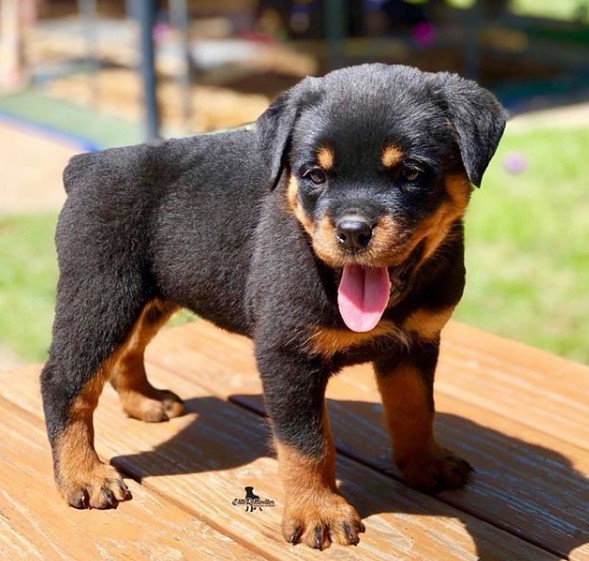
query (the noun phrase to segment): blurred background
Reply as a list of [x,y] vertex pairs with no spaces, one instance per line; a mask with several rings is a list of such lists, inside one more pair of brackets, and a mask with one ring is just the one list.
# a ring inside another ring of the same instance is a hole
[[480,190],[475,191],[467,219],[467,290],[455,317],[471,324],[589,364],[589,187],[586,169],[589,159],[589,0],[167,0],[0,0],[0,324],[0,369],[44,359],[50,339],[57,271],[53,238],[56,219],[64,197],[60,172],[74,153],[232,127],[255,120],[277,94],[307,75],[319,75],[341,66],[369,62],[403,63],[431,71],[449,70],[479,81],[497,95],[513,116]]

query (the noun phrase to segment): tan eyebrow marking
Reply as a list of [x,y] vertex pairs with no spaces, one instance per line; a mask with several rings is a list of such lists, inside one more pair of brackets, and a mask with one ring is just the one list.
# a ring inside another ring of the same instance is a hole
[[385,147],[381,155],[381,162],[384,166],[388,168],[393,166],[399,163],[403,157],[403,153],[399,148],[395,146],[390,145]]
[[318,149],[316,156],[319,164],[325,171],[332,169],[334,165],[334,153],[332,148],[327,146],[323,146]]

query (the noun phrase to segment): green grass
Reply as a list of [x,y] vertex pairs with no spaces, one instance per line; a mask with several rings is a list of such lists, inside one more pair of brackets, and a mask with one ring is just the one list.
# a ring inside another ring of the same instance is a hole
[[[561,20],[572,20],[581,19],[586,21],[589,16],[587,6],[584,6],[581,0],[511,0],[508,4],[508,8],[515,14],[523,16],[530,16]],[[446,0],[449,5],[455,8],[464,9],[472,8],[475,4],[476,0]],[[413,0],[412,3],[417,4],[425,3],[421,0]]]
[[[507,132],[483,182],[482,188],[474,193],[467,218],[467,289],[455,316],[460,320],[589,364],[589,346],[586,335],[589,331],[589,252],[586,247],[589,239],[589,201],[585,167],[589,130],[571,129]],[[0,218],[0,346],[10,347],[27,361],[42,360],[49,342],[57,273],[53,243],[55,215]],[[520,153],[528,159],[528,169],[520,175],[508,175],[503,169],[504,159],[514,153]],[[193,316],[185,315],[175,320],[181,322]]]
[[[571,20],[580,19],[586,22],[588,17],[587,8],[582,8],[580,0],[512,0],[508,3],[508,7],[514,14],[526,16],[530,16],[560,20]],[[446,0],[450,6],[461,9],[465,9],[472,8],[477,0]],[[412,0],[412,3],[426,3],[422,0]]]
[[[58,214],[0,217],[0,302],[0,347],[7,347],[27,361],[41,361],[45,360],[50,338],[55,301],[55,291],[58,273],[54,241],[54,232]],[[181,311],[170,321],[170,325],[178,325],[195,319],[194,315],[187,311]]]
[[[569,130],[539,130],[506,134],[484,180],[482,189],[474,193],[467,218],[467,258],[468,278],[466,292],[456,317],[467,322],[589,364],[589,344],[586,337],[589,327],[589,254],[586,244],[589,239],[589,202],[585,170],[586,148],[589,144],[589,131],[580,128]],[[522,154],[528,161],[528,169],[523,173],[515,176],[507,174],[502,167],[505,158],[514,153]]]
[[580,18],[587,22],[587,8],[581,7],[582,3],[578,0],[512,0],[511,7],[514,13],[524,15],[565,20],[574,20]]
[[0,346],[9,347],[27,361],[43,361],[50,338],[57,274],[57,266],[53,240],[56,215],[44,215],[42,216],[26,216],[0,217]]

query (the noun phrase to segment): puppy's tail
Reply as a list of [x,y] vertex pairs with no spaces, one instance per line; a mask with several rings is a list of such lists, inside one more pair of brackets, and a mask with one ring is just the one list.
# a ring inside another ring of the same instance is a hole
[[72,157],[63,172],[63,182],[66,193],[70,194],[77,184],[81,183],[85,173],[92,164],[94,153],[81,153],[83,154],[78,154]]

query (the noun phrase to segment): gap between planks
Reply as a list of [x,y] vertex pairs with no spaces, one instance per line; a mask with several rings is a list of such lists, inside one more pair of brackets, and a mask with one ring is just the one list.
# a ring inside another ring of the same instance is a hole
[[[480,471],[467,490],[440,494],[437,499],[471,514],[529,542],[564,556],[570,554],[572,560],[588,560],[586,510],[582,501],[589,491],[589,484],[585,475],[589,470],[589,455],[586,450],[520,424],[492,410],[482,410],[471,403],[437,392],[445,428],[463,448],[465,444],[482,460],[475,462]],[[150,360],[174,374],[187,379],[196,379],[212,392],[238,403],[259,414],[263,412],[259,396],[232,396],[231,393],[260,394],[259,377],[251,377],[255,366],[251,357],[251,346],[247,340],[229,335],[203,322],[162,333],[149,354]],[[366,421],[366,408],[360,416],[350,417],[345,406],[335,401],[331,410],[339,408],[332,420],[335,435],[343,435],[343,442],[339,439],[339,450],[355,460],[390,476],[388,450],[371,448],[364,443],[388,442],[376,414]],[[353,377],[345,374],[337,377],[330,384],[332,396],[363,395],[375,399],[375,388],[365,383],[373,376]],[[484,432],[486,439],[471,438],[465,443],[461,425],[474,428],[466,433]],[[357,429],[359,425],[370,431],[360,439]],[[557,490],[563,486],[569,495],[562,497]],[[580,494],[576,503],[569,497],[575,493]],[[495,466],[495,471],[485,470],[487,465]],[[579,466],[573,465],[569,458],[578,460]],[[447,412],[456,410],[458,405],[459,416]]]
[[275,557],[259,555],[253,547],[245,547],[230,538],[226,532],[219,532],[160,494],[154,494],[133,480],[127,482],[133,494],[133,500],[124,504],[116,511],[79,511],[67,506],[58,495],[53,481],[50,456],[44,424],[40,418],[22,407],[0,396],[0,513],[0,559],[38,559],[42,561],[95,561],[128,559],[148,561],[154,559],[193,559],[194,551],[199,551],[203,559],[222,559],[228,561],[275,561]]
[[[260,418],[235,405],[220,401],[194,382],[182,384],[182,389],[196,398],[190,402],[187,415],[167,423],[149,426],[123,417],[112,389],[108,387],[96,414],[97,443],[102,456],[113,457],[114,463],[140,478],[145,489],[156,490],[168,500],[176,502],[200,519],[203,506],[210,509],[211,515],[226,520],[232,535],[242,535],[248,546],[258,545],[266,556],[281,559],[317,559],[317,553],[302,546],[289,547],[279,534],[279,513],[272,509],[265,524],[259,519],[235,516],[235,511],[223,504],[203,500],[208,497],[218,498],[220,489],[234,495],[253,479],[260,496],[282,499],[282,492],[278,480],[275,460],[266,457],[264,444],[260,442]],[[387,560],[396,555],[398,559],[444,560],[527,561],[554,561],[554,556],[541,549],[529,545],[475,518],[441,505],[430,498],[410,490],[358,464],[341,457],[337,467],[346,484],[345,492],[365,515],[369,533],[364,535],[359,548],[332,547],[321,555],[322,559],[346,559]],[[40,417],[40,402],[37,385],[26,379],[24,384],[1,384],[2,391],[7,398]],[[153,366],[150,373],[159,381],[169,373]]]

